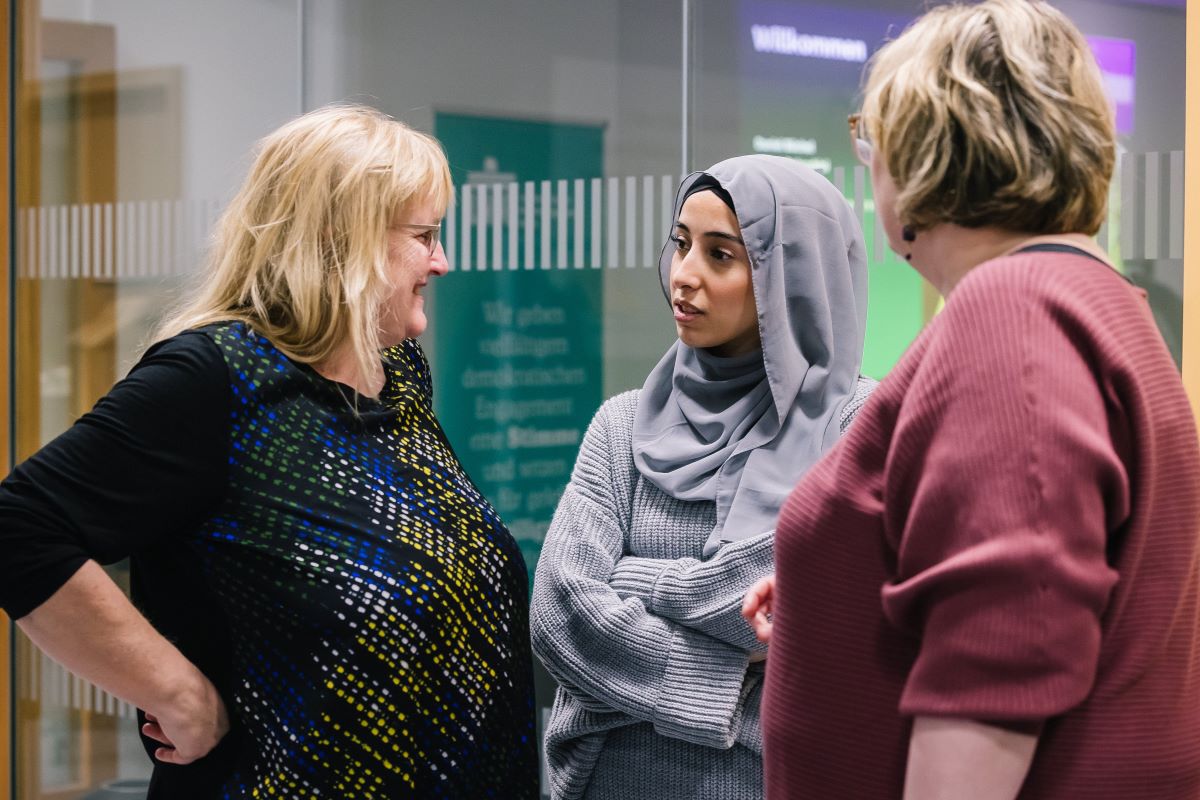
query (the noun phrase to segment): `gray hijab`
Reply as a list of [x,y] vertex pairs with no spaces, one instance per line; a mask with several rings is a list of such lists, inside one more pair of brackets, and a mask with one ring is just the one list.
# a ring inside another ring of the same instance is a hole
[[[748,538],[773,529],[782,503],[799,478],[838,440],[841,410],[854,394],[861,364],[866,316],[867,274],[863,235],[844,198],[824,176],[788,158],[753,155],[729,159],[683,179],[675,199],[673,225],[693,184],[707,174],[730,194],[750,260],[762,350],[726,359],[676,341],[650,373],[639,396],[632,438],[633,458],[639,472],[665,493],[681,500],[716,502],[716,525],[703,550],[708,558],[724,543]],[[672,244],[669,240],[660,257],[660,279],[669,303]]]

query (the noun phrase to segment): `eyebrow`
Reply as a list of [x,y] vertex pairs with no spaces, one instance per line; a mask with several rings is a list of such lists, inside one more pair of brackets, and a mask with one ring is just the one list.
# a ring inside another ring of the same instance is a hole
[[[709,231],[702,234],[702,236],[719,238],[728,240],[740,244],[744,246],[744,242],[741,237],[721,231]],[[681,229],[685,232],[690,234],[691,232],[687,225],[681,222],[676,222],[676,227]]]

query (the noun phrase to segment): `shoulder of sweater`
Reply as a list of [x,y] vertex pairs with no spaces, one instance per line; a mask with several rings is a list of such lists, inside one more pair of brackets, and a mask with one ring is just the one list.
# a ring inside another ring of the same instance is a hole
[[602,403],[600,410],[618,418],[633,417],[636,411],[637,403],[640,393],[640,389],[630,389],[612,396]]
[[[1002,331],[1023,347],[1038,347],[1030,327],[1045,326],[1044,331],[1081,325],[1093,335],[1106,336],[1112,331],[1113,321],[1145,317],[1148,309],[1143,294],[1112,268],[1086,256],[1059,252],[1035,252],[1003,256],[980,264],[965,275],[949,297],[939,320],[937,341],[960,341],[962,336],[994,338]],[[1102,325],[1097,322],[1102,318],[1110,321]]]
[[1129,287],[1127,280],[1112,268],[1082,254],[1057,252],[1028,252],[1001,256],[982,263],[968,272],[961,280],[954,294],[976,298],[976,302],[987,302],[987,298],[996,295],[1012,294],[1032,298],[1042,295],[1060,294],[1063,289],[1076,290],[1082,285]]
[[593,429],[602,429],[611,455],[615,456],[620,453],[628,453],[632,459],[632,437],[640,389],[634,389],[617,394],[605,401],[597,412],[592,423]]
[[604,504],[604,499],[630,491],[633,482],[632,433],[638,394],[637,389],[615,395],[604,402],[594,415],[579,451],[572,474],[572,483],[587,496],[599,491],[601,496],[592,498]]
[[591,425],[592,429],[602,428],[609,437],[627,438],[631,437],[640,389],[633,389],[617,394],[604,401],[594,415]]
[[859,375],[854,392],[842,410],[840,421],[840,431],[844,434],[848,429],[856,416],[869,398],[871,394],[879,385],[879,381],[864,375]]
[[208,334],[209,328],[183,330],[167,338],[156,341],[148,345],[141,358],[145,359],[159,353],[193,353],[214,363],[224,364],[224,360],[219,348]]
[[869,376],[860,374],[857,380],[854,395],[855,399],[862,397],[864,400],[879,385],[879,381]]

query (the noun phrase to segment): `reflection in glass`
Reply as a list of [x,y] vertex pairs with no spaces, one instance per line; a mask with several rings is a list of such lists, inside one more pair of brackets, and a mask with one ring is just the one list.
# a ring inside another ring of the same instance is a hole
[[[864,223],[872,281],[865,372],[881,378],[937,307],[937,298],[883,243],[864,169],[855,162],[846,133],[864,61],[883,39],[920,12],[915,0],[846,0],[840,3],[763,0],[693,0],[692,75],[681,74],[681,5],[613,0],[567,3],[444,0],[432,25],[414,25],[410,8],[390,0],[323,1],[213,0],[184,27],[170,4],[138,0],[22,0],[37,74],[26,75],[17,112],[26,137],[18,141],[16,408],[20,456],[58,434],[132,364],[154,319],[199,263],[215,215],[245,166],[245,154],[256,139],[302,109],[352,96],[444,138],[459,194],[441,236],[455,271],[430,294],[431,326],[425,345],[433,360],[438,409],[465,464],[520,538],[531,566],[587,419],[602,398],[639,385],[675,333],[654,272],[680,167],[683,127],[688,124],[693,168],[750,151],[790,156],[826,172]],[[1182,322],[1183,135],[1184,2],[1056,1],[1094,40],[1114,103],[1124,149],[1101,242],[1148,295],[1157,322],[1178,361]],[[17,689],[17,782],[21,799],[139,797],[148,767],[128,706],[96,691],[82,691],[18,637],[14,660]],[[691,88],[691,120],[679,112],[685,77]],[[548,705],[550,686],[543,683],[538,702]]]
[[[768,0],[698,0],[696,8],[693,141],[696,163],[709,163],[744,152],[766,152],[795,158],[827,174],[844,192],[863,222],[869,253],[871,290],[864,372],[881,378],[939,305],[931,290],[889,251],[874,216],[869,190],[859,191],[861,176],[844,129],[846,114],[856,111],[861,73],[870,55],[922,11],[912,0],[852,0],[838,4]],[[1150,3],[1116,0],[1063,0],[1053,3],[1080,24],[1099,63],[1114,110],[1122,157],[1115,176],[1109,223],[1100,233],[1099,242],[1133,279],[1146,290],[1159,327],[1178,363],[1180,355],[1182,310],[1183,82],[1174,77],[1182,74],[1185,54],[1183,0],[1160,0]]]
[[[186,26],[179,26],[176,11],[154,2],[20,0],[18,19],[22,19],[16,126],[17,168],[15,334],[16,449],[19,460],[55,436],[86,410],[132,365],[154,320],[198,263],[217,206],[255,138],[299,110],[296,50],[281,46],[263,54],[263,36],[286,43],[280,32],[297,31],[296,4],[216,0]],[[14,771],[19,800],[64,800],[144,797],[151,765],[138,738],[134,709],[71,675],[35,650],[18,632],[13,655],[16,724]],[[128,568],[121,564],[109,569],[117,583],[128,586]]]

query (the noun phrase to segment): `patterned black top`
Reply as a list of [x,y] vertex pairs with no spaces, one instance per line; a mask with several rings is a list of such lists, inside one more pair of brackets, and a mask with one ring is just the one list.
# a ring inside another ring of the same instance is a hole
[[[225,381],[228,402],[188,412],[214,415],[225,447],[175,455],[181,473],[223,476],[218,487],[188,499],[208,505],[176,529],[159,523],[158,536],[138,532],[87,530],[70,559],[64,546],[59,560],[134,554],[135,596],[155,624],[215,680],[234,716],[235,731],[211,756],[187,767],[157,766],[151,797],[530,798],[538,796],[533,698],[527,627],[526,573],[520,552],[501,520],[462,470],[432,411],[430,371],[417,342],[409,340],[387,353],[386,382],[378,400],[365,398],[286,358],[266,340],[236,323],[182,335],[147,354],[147,361],[199,349],[210,367],[192,368],[190,380]],[[55,459],[86,460],[88,453],[71,448],[70,431],[17,470],[36,483]],[[136,436],[140,421],[124,417],[121,384],[96,409]],[[70,487],[53,486],[55,500],[71,504]],[[194,424],[179,439],[201,443]],[[0,491],[0,520],[12,498]],[[149,482],[157,496],[165,490],[161,477]],[[125,486],[138,484],[138,475],[123,475]],[[176,373],[170,399],[181,395]]]

